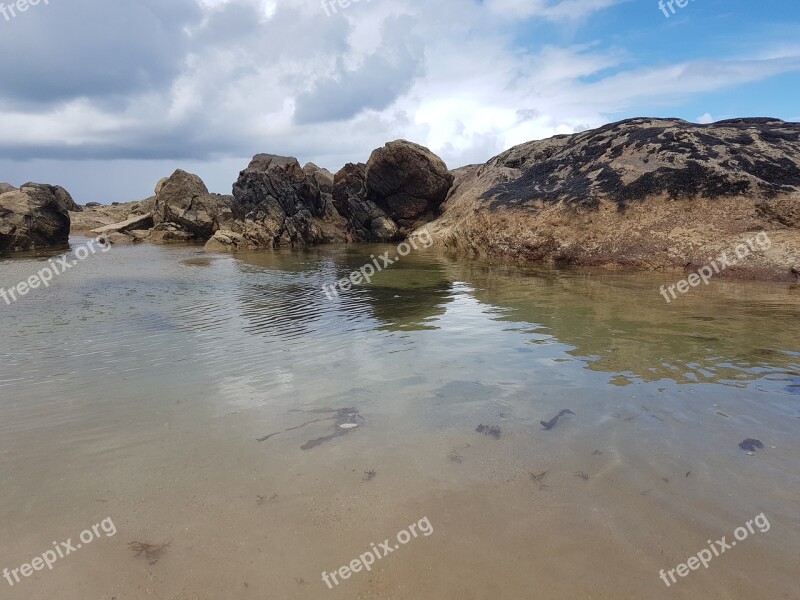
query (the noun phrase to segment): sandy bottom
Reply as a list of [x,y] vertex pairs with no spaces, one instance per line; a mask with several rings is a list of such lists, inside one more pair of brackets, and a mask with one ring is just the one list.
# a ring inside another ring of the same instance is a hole
[[[177,600],[354,598],[359,599],[688,598],[707,599],[796,598],[800,535],[798,352],[787,324],[799,309],[775,290],[742,288],[738,305],[730,307],[731,283],[725,293],[670,315],[654,301],[658,290],[634,277],[605,281],[492,273],[435,262],[405,272],[370,295],[329,305],[317,295],[329,255],[215,260],[194,265],[189,249],[133,249],[120,251],[107,267],[91,265],[48,295],[0,316],[0,336],[8,342],[0,358],[0,568],[14,569],[69,538],[75,546],[82,531],[110,517],[117,533],[101,536],[13,586],[0,578],[3,599]],[[668,588],[658,576],[725,536],[730,544],[736,529],[764,512],[770,530],[756,532]],[[433,528],[330,589],[321,578],[355,559],[425,517]],[[128,549],[131,541],[170,545],[149,559]],[[357,428],[341,429],[336,409],[358,410]],[[762,439],[765,447],[751,456],[737,446],[746,436]],[[573,410],[547,432],[539,425],[565,408]],[[500,427],[499,438],[474,431],[479,424]],[[17,277],[26,267],[14,262],[4,278]]]

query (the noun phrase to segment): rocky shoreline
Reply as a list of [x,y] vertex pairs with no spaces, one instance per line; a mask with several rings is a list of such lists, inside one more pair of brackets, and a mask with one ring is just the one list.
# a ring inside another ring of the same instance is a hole
[[27,183],[19,189],[0,183],[0,253],[66,244],[67,233],[100,235],[113,244],[195,242],[214,252],[335,243],[400,241],[425,226],[439,248],[460,254],[568,266],[586,266],[638,270],[694,270],[756,232],[767,232],[772,244],[723,274],[728,277],[783,281],[794,281],[800,268],[800,124],[771,119],[741,119],[700,126],[679,120],[641,118],[614,123],[594,130],[521,144],[482,164],[451,170],[429,149],[400,139],[374,151],[366,163],[348,163],[336,175],[311,163],[303,166],[294,158],[259,153],[239,175],[230,195],[211,194],[198,176],[179,170],[156,184],[154,197],[128,204],[78,206],[62,187]]

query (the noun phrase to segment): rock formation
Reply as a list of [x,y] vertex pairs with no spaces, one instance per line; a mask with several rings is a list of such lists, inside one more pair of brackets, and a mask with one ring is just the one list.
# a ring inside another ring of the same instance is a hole
[[323,173],[310,167],[311,176],[303,169],[295,158],[264,154],[255,156],[246,169],[242,171],[233,187],[232,213],[235,223],[233,230],[242,235],[253,245],[261,247],[300,246],[333,241],[322,221],[329,209],[317,180],[326,179]]
[[406,233],[434,218],[445,200],[455,178],[442,160],[427,148],[404,140],[398,140],[389,143],[373,152],[366,166],[366,176],[367,198],[387,213],[390,218],[396,222],[401,232]]
[[440,246],[471,254],[578,265],[610,265],[629,268],[659,268],[682,267],[706,260],[719,248],[738,243],[752,232],[777,230],[773,248],[727,273],[740,277],[785,278],[790,274],[787,261],[800,250],[799,224],[800,206],[800,124],[770,119],[741,119],[700,126],[676,119],[631,119],[585,132],[526,143],[506,151],[485,164],[459,168],[441,217],[427,226]]
[[68,245],[68,240],[70,229],[70,219],[68,208],[76,205],[67,191],[60,187],[42,184],[28,183],[17,189],[12,189],[0,194],[0,252],[12,252]]
[[386,213],[367,197],[366,176],[366,165],[362,163],[348,163],[335,175],[333,190],[333,203],[337,211],[347,222],[349,235],[348,240],[353,241],[383,242],[397,239],[401,236],[397,225]]
[[167,223],[174,224],[176,230],[181,230],[200,240],[206,240],[212,237],[215,231],[230,223],[231,215],[230,206],[232,197],[210,193],[200,177],[178,169],[168,178],[162,179],[157,183],[153,219],[155,227]]
[[396,140],[373,152],[367,164],[348,164],[334,177],[333,202],[337,210],[348,222],[349,238],[354,241],[371,241],[380,242],[401,239],[417,227],[435,218],[453,182],[453,176],[442,160],[425,147],[403,140]]

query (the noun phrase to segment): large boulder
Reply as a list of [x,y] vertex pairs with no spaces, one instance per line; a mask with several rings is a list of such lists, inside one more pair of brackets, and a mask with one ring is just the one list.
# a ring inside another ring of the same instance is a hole
[[24,191],[36,194],[53,195],[61,207],[65,210],[75,212],[81,212],[84,208],[75,202],[67,190],[60,186],[56,186],[47,184],[41,184],[32,182],[28,182],[20,186],[20,191]]
[[360,163],[348,163],[334,176],[333,195],[333,204],[338,213],[347,220],[349,237],[350,241],[360,241],[383,242],[395,240],[401,237],[397,225],[386,213],[367,197],[366,172],[367,165]]
[[323,198],[316,172],[312,169],[311,178],[295,158],[264,154],[255,156],[246,169],[242,171],[233,187],[232,213],[236,223],[236,232],[242,234],[251,244],[261,247],[290,246],[303,246],[331,241],[335,234],[326,227],[323,220],[329,211]]
[[765,118],[735,119],[702,126],[677,119],[636,118],[577,133],[524,143],[508,150],[484,163],[455,170],[456,179],[439,218],[425,226],[438,246],[468,254],[570,265],[625,268],[697,270],[716,256],[765,230],[774,243],[724,271],[720,276],[789,280],[800,251],[800,124]]
[[397,223],[404,234],[415,228],[435,218],[453,183],[454,177],[442,160],[427,148],[405,140],[398,140],[389,143],[373,152],[366,166],[366,177],[367,197]]
[[155,207],[153,217],[154,225],[165,223],[174,223],[191,236],[205,240],[213,236],[214,232],[229,223],[231,215],[230,211],[231,197],[210,193],[200,177],[178,169],[168,178],[160,180],[156,186]]
[[11,190],[0,194],[0,252],[9,252],[31,250],[48,247],[68,246],[70,228],[70,218],[67,207],[74,203],[70,195],[62,187],[37,184],[26,184],[18,190]]

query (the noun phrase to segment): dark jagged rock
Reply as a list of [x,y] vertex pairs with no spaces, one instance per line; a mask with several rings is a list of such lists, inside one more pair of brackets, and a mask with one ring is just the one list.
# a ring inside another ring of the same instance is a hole
[[324,218],[333,219],[338,216],[333,203],[334,174],[326,169],[319,167],[313,163],[307,163],[302,169],[312,184],[316,186],[320,193],[321,216]]
[[366,165],[362,163],[348,163],[334,176],[333,197],[333,203],[339,214],[347,221],[348,231],[352,241],[384,242],[398,239],[400,235],[396,223],[380,208],[373,202],[367,198],[366,175]]
[[331,239],[323,224],[322,220],[328,210],[315,174],[310,178],[295,158],[264,154],[258,154],[240,175],[233,189],[234,200],[232,204],[233,217],[236,221],[234,231],[243,235],[255,245],[263,247],[288,246],[301,246],[322,243]]
[[0,194],[0,252],[9,252],[31,250],[49,247],[67,246],[70,228],[70,217],[67,208],[75,204],[68,192],[59,186],[29,183],[16,190],[11,190]]

